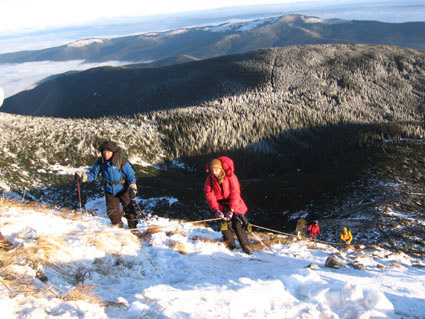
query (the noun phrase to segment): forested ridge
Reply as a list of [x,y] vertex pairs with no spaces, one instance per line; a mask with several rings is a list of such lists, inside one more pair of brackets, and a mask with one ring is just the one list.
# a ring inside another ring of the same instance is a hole
[[[25,118],[38,124],[23,126],[18,125],[11,127],[8,120],[1,125],[7,125],[2,142],[9,150],[19,148],[23,133],[32,148],[52,163],[75,165],[88,155],[93,158],[98,142],[106,137],[118,139],[131,153],[149,163],[182,159],[199,171],[203,161],[211,155],[226,152],[240,159],[248,156],[264,163],[259,170],[255,161],[244,161],[243,173],[249,176],[288,172],[298,169],[316,169],[333,158],[350,157],[356,149],[389,139],[412,138],[423,138],[425,87],[425,56],[423,52],[397,47],[361,45],[313,45],[260,50],[245,54],[188,63],[170,68],[158,68],[157,84],[153,79],[148,86],[132,77],[126,78],[125,74],[144,71],[108,68],[109,77],[98,81],[107,93],[111,88],[107,84],[119,80],[124,87],[132,86],[132,97],[137,98],[137,92],[146,92],[145,101],[159,94],[172,105],[174,93],[189,96],[205,96],[202,100],[195,98],[199,103],[186,106],[171,107],[166,103],[160,107],[149,106],[145,112],[126,114],[126,107],[119,105],[130,99],[121,89],[113,99],[123,98],[113,109],[126,115],[94,119],[73,119]],[[67,97],[82,97],[69,87]],[[68,111],[63,105],[56,105],[57,112]],[[33,105],[36,100],[20,106],[39,108]],[[78,75],[78,79],[84,78],[83,74],[97,72],[89,70]],[[41,146],[50,144],[48,152]],[[22,151],[24,157],[28,157],[27,152]],[[16,103],[24,103],[19,98]],[[158,90],[149,91],[156,86]],[[68,154],[63,154],[64,147]]]
[[[179,199],[170,210],[166,201],[152,209],[157,214],[189,219],[209,217],[202,191],[206,163],[215,156],[228,155],[234,159],[252,220],[261,225],[271,225],[290,230],[296,217],[325,218],[331,227],[347,221],[366,239],[378,228],[382,232],[375,242],[383,241],[390,247],[399,247],[408,241],[407,248],[415,251],[424,244],[416,238],[424,227],[409,220],[420,218],[423,211],[424,174],[423,156],[425,77],[425,56],[423,52],[397,47],[361,45],[312,45],[260,50],[245,54],[187,63],[171,68],[157,68],[164,80],[160,91],[164,101],[172,101],[172,92],[183,92],[188,96],[203,96],[203,92],[211,92],[196,103],[176,106],[164,105],[132,114],[85,118],[64,118],[16,115],[0,113],[0,187],[5,190],[13,190],[26,197],[68,207],[78,207],[73,176],[61,173],[64,169],[90,166],[98,155],[98,147],[105,139],[113,139],[127,151],[136,170],[141,196],[147,198],[168,196]],[[101,182],[83,186],[84,199],[101,194]],[[136,71],[120,68],[120,77],[111,77],[108,81],[127,79],[124,74]],[[400,209],[407,217],[401,218],[386,214]],[[165,75],[171,70],[179,70],[168,83]],[[148,92],[137,80],[132,85]],[[190,78],[190,84],[185,85],[184,77]],[[214,78],[214,71],[224,73]],[[199,82],[195,76],[202,76],[204,80]],[[209,72],[202,73],[206,64]],[[114,67],[107,70],[114,75]],[[124,88],[131,84],[122,82]],[[120,106],[115,110],[126,110]]]

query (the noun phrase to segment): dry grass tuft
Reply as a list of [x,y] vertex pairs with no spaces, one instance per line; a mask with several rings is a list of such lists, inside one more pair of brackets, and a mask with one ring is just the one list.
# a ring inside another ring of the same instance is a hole
[[318,248],[318,244],[315,242],[308,242],[307,244],[307,248],[310,249],[316,249]]
[[27,274],[22,275],[13,270],[13,265],[17,264],[20,258],[17,252],[9,253],[4,252],[0,250],[0,258],[1,262],[0,271],[0,282],[2,286],[6,288],[12,298],[13,297],[20,294],[27,296],[28,295],[37,295],[40,291],[33,283],[33,277]]
[[342,247],[344,248],[342,249],[343,251],[354,250],[359,251],[363,251],[363,249],[360,250],[359,248],[356,248],[356,246],[351,244],[345,244],[347,245]]
[[364,246],[360,245],[355,245],[351,244],[346,246],[352,249],[354,249],[355,252],[363,252],[364,250]]
[[[119,228],[116,232],[104,232],[94,233],[87,236],[87,243],[96,247],[97,249],[105,251],[107,253],[116,254],[120,254],[122,246],[130,242],[134,242],[136,244],[140,246],[140,242],[138,241],[136,236],[135,236],[130,232],[128,230]],[[111,244],[115,242],[115,246]]]
[[167,231],[166,234],[168,236],[176,235],[177,234],[181,234],[181,231],[177,230],[172,230],[174,231]]
[[3,253],[1,257],[2,259],[2,269],[10,266],[14,264],[29,264],[36,265],[41,263],[46,264],[55,265],[60,257],[64,254],[68,254],[69,256],[71,255],[62,248],[66,246],[62,238],[53,236],[45,236],[37,239],[35,243],[24,246],[19,246],[15,249],[5,254]]
[[0,232],[0,250],[3,251],[9,251],[14,249],[15,247],[12,243],[7,240]]
[[[39,268],[40,265],[48,265],[54,268],[59,269],[58,261],[64,254],[68,254],[64,248],[65,244],[62,238],[53,236],[46,236],[37,239],[34,243],[23,246],[19,246],[13,250],[7,252],[0,251],[1,264],[0,269],[1,284],[8,289],[10,295],[14,296],[19,294],[37,296],[44,293],[45,289],[41,289],[35,286],[34,279],[41,277],[42,273]],[[24,266],[32,268],[36,273],[35,278],[29,273],[21,274],[17,272],[15,266]]]
[[[261,235],[260,233],[256,233],[257,237],[261,238],[261,240],[262,240],[265,245],[269,245],[280,244],[284,245],[289,244],[289,241],[285,238],[281,236],[269,235]],[[262,238],[260,237],[264,237]]]
[[22,208],[29,209],[41,212],[41,211],[49,209],[50,210],[51,208],[43,204],[34,201],[28,202],[26,203],[13,201],[8,199],[4,197],[3,196],[0,202],[1,207],[8,208],[14,207],[15,208]]
[[[94,286],[82,283],[90,275],[88,268],[79,264],[73,272],[72,268],[64,269],[63,261],[72,258],[66,242],[67,237],[88,236],[88,242],[103,250],[107,253],[120,253],[124,245],[133,242],[140,246],[139,240],[130,232],[124,229],[111,230],[113,231],[88,234],[81,234],[58,236],[44,236],[30,239],[25,244],[8,251],[0,249],[0,285],[3,291],[7,291],[10,297],[21,295],[29,298],[23,298],[21,302],[26,302],[30,298],[41,298],[52,295],[64,301],[75,300],[83,300],[95,304],[106,306],[127,307],[121,303],[105,301],[94,294]],[[81,213],[68,210],[59,211],[36,202],[26,203],[18,203],[2,197],[0,201],[0,209],[16,208],[29,209],[36,212],[53,214],[64,218],[76,220],[82,219]],[[46,284],[48,280],[42,269],[46,265],[55,269],[62,275],[70,277],[77,286],[65,293],[59,293],[54,285]],[[37,279],[41,280],[45,285],[41,285]]]
[[59,298],[64,301],[85,301],[92,304],[96,304],[104,306],[113,306],[121,308],[127,308],[127,306],[123,303],[116,302],[106,301],[100,298],[94,294],[94,285],[90,284],[78,284],[69,291],[61,295]]
[[201,223],[189,222],[192,223],[194,225],[198,226],[196,227],[201,227],[205,228],[209,227],[207,223],[203,222],[205,223]]
[[257,242],[252,242],[254,243],[250,243],[249,246],[252,250],[257,251],[261,251],[265,250],[264,246],[261,243]]
[[68,219],[73,220],[77,220],[79,221],[83,219],[83,215],[95,215],[94,212],[85,210],[81,211],[73,210],[65,208],[58,209],[54,207],[48,206],[35,201],[28,202],[26,203],[13,201],[3,197],[0,200],[0,208],[12,208],[29,209],[41,213],[48,213]]
[[0,269],[1,284],[6,287],[11,297],[19,294],[37,296],[44,294],[47,290],[36,287],[34,280],[35,278],[29,273],[21,274],[16,270],[15,266],[27,266],[33,269],[36,273],[35,277],[41,279],[41,275],[43,275],[39,268],[40,264],[49,264],[50,267],[59,268],[57,263],[59,255],[63,255],[64,251],[63,249],[64,243],[61,238],[51,236],[47,236],[38,239],[32,244],[25,246],[19,246],[13,250],[8,252],[0,251],[1,264]]
[[177,242],[171,242],[169,247],[175,250],[180,253],[180,254],[185,255],[189,252],[188,251],[186,247],[183,243]]
[[[154,226],[148,226],[148,228],[142,233],[138,233],[137,236],[138,237],[143,240],[145,240],[149,239],[151,234],[162,232],[164,231],[162,226],[158,226],[152,225]],[[167,231],[166,234],[167,236],[171,236],[177,234],[181,234],[181,231],[179,230],[170,230],[172,231]]]
[[18,262],[22,264],[37,265],[42,264],[46,264],[52,267],[57,269],[59,260],[63,258],[64,255],[71,258],[71,254],[65,249],[66,245],[63,238],[54,236],[45,236],[37,239],[34,244],[30,244],[25,246],[20,246],[14,250],[12,255],[16,258],[14,262]]
[[94,291],[94,285],[88,284],[77,284],[76,286],[69,291],[60,296],[60,299],[64,301],[74,301],[81,300],[86,301],[93,304],[105,304],[104,300],[96,296],[93,291]]
[[0,281],[1,285],[5,287],[9,293],[9,296],[13,298],[14,297],[21,294],[25,296],[32,295],[37,295],[40,293],[40,289],[36,287],[33,283],[33,278],[27,275],[19,276],[14,272],[7,269],[1,271],[1,275],[2,279]]
[[144,232],[142,233],[138,233],[137,236],[139,239],[145,241],[149,239],[151,234],[147,233],[148,232]]
[[[250,247],[255,250],[265,250],[269,250],[271,245],[278,244],[289,244],[288,239],[278,235],[277,235],[261,233],[262,232],[253,232],[251,233],[256,236],[249,237],[251,238],[251,242]],[[262,242],[262,243],[258,241],[259,238]],[[269,248],[267,249],[264,246],[264,245]]]

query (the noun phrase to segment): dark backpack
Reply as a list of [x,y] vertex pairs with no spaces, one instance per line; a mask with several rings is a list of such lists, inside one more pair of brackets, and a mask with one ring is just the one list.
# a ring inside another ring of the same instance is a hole
[[[122,171],[122,167],[127,163],[129,163],[131,167],[132,165],[128,159],[128,155],[122,148],[118,148],[118,149],[114,154],[112,158],[112,161],[114,165],[118,165],[119,170]],[[99,165],[102,165],[104,162],[104,160],[102,156],[97,160],[97,161]]]
[[128,159],[128,154],[121,148],[119,148],[117,152],[119,156],[118,161],[117,163],[120,170],[121,170],[122,166],[123,166],[127,163],[129,163],[131,167],[132,165]]

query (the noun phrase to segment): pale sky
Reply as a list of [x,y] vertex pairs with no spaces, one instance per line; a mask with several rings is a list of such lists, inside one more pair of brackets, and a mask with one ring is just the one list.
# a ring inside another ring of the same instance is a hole
[[[115,17],[138,16],[204,10],[224,7],[245,6],[259,4],[263,5],[270,4],[280,4],[300,2],[314,3],[315,2],[328,2],[321,0],[207,0],[119,0],[74,0],[70,1],[52,0],[3,0],[0,4],[0,32],[4,34],[6,32],[15,32],[24,29],[38,29],[48,27],[73,25],[100,19]],[[335,3],[342,2],[346,2],[342,0],[336,0]]]

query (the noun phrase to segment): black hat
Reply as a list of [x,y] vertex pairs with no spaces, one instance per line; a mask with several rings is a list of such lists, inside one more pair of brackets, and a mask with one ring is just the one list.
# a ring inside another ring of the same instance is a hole
[[112,152],[114,152],[118,151],[118,147],[116,143],[112,141],[105,141],[99,148],[100,152],[103,152],[104,150],[108,150]]

